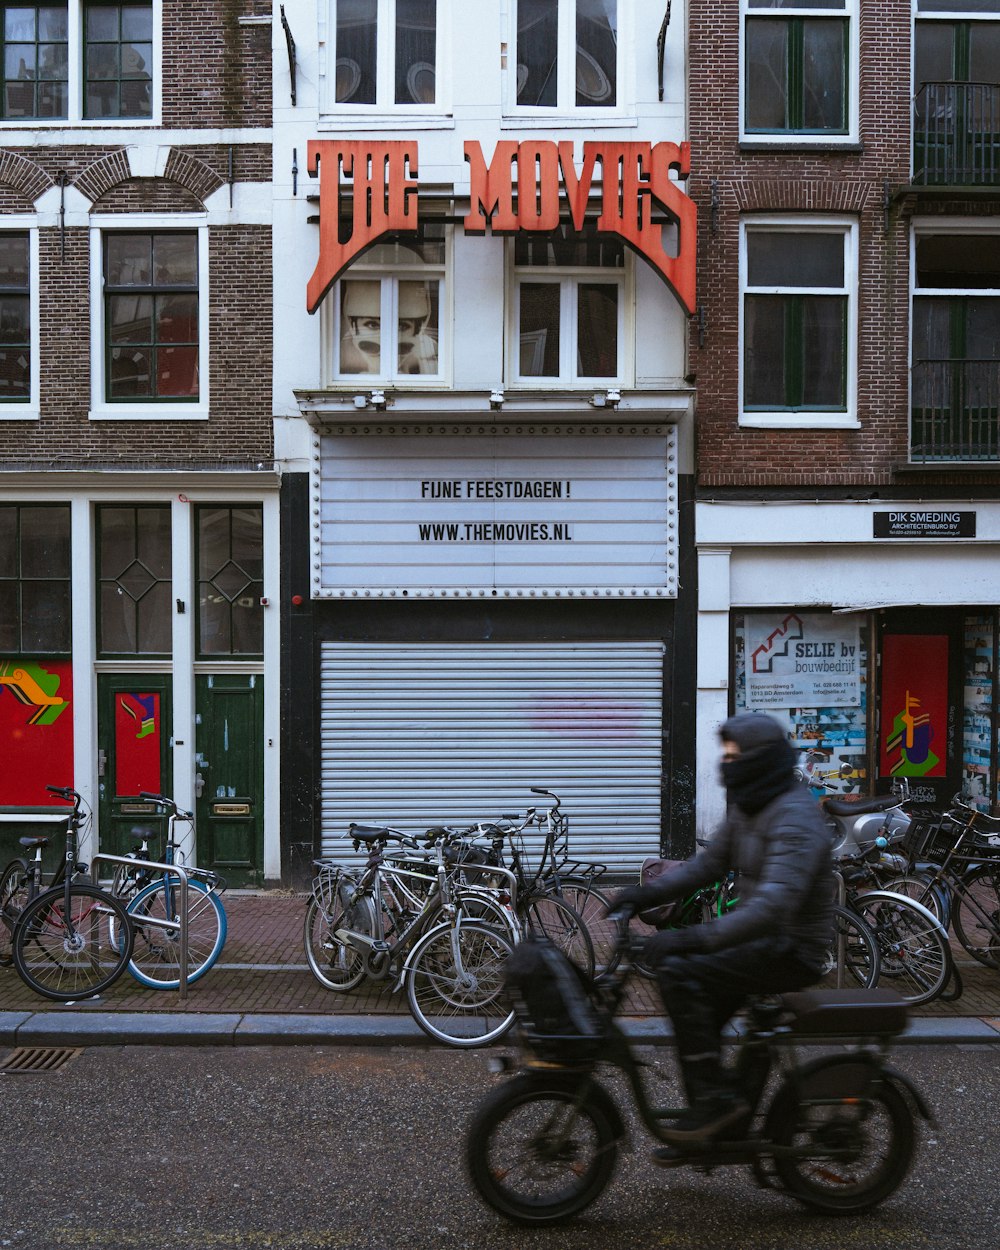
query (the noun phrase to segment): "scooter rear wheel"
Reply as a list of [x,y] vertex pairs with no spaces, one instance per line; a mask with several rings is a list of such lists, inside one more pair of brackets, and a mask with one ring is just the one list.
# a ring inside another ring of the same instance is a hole
[[468,1131],[465,1155],[470,1177],[481,1198],[493,1209],[517,1224],[536,1226],[551,1225],[573,1217],[598,1198],[608,1184],[616,1166],[620,1131],[608,1095],[593,1085],[580,1102],[580,1076],[555,1074],[518,1076],[492,1092],[479,1109]]
[[[852,1214],[871,1209],[898,1189],[910,1168],[915,1148],[915,1130],[912,1112],[904,1097],[893,1085],[876,1079],[867,1090],[847,1069],[857,1066],[851,1056],[822,1063],[780,1087],[766,1118],[765,1134],[779,1149],[774,1160],[775,1172],[789,1194],[806,1205],[829,1214]],[[835,1101],[842,1089],[842,1101]]]

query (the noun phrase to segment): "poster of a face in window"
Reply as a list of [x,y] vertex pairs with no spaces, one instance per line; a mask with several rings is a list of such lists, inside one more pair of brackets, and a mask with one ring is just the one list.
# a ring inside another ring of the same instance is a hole
[[855,707],[861,704],[861,650],[860,625],[856,617],[778,611],[770,614],[747,615],[745,643],[746,707],[751,710],[797,707]]

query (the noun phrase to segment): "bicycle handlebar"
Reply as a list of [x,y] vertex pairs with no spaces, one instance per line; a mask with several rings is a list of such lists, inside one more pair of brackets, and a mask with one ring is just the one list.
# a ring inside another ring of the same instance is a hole
[[46,785],[46,790],[51,793],[67,801],[73,801],[74,805],[74,809],[78,809],[82,800],[82,796],[76,791],[70,787],[62,787]]
[[143,800],[156,803],[168,809],[168,812],[181,819],[194,819],[194,813],[180,808],[176,801],[170,797],[150,792],[140,791],[138,797]]

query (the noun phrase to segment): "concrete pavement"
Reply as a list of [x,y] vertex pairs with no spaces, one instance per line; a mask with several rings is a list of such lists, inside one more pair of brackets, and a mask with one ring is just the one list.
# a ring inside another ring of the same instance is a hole
[[[74,1046],[138,1044],[195,1044],[210,1045],[313,1044],[369,1045],[374,1043],[434,1045],[411,1019],[402,993],[391,993],[391,982],[367,984],[344,996],[324,989],[312,976],[304,959],[302,930],[306,895],[279,891],[228,891],[223,897],[230,931],[218,965],[188,989],[186,1002],[174,991],[149,990],[126,974],[102,998],[63,1006],[40,998],[21,982],[12,968],[0,969],[0,1046]],[[980,966],[957,949],[964,985],[962,997],[953,1002],[937,1002],[915,1009],[902,1043],[1000,1043],[1000,972]],[[632,1036],[649,1044],[670,1044],[672,1039],[652,984],[635,977],[622,1015]]]

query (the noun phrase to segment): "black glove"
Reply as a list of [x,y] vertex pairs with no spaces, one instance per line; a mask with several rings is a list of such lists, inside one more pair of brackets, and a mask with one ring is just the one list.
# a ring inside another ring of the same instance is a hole
[[643,963],[656,968],[666,956],[698,950],[700,943],[700,936],[697,925],[683,928],[665,929],[655,934],[646,941],[643,950]]
[[606,915],[618,912],[627,912],[629,917],[633,916],[639,911],[651,905],[651,895],[655,895],[656,892],[647,887],[636,885],[619,890],[608,902]]

